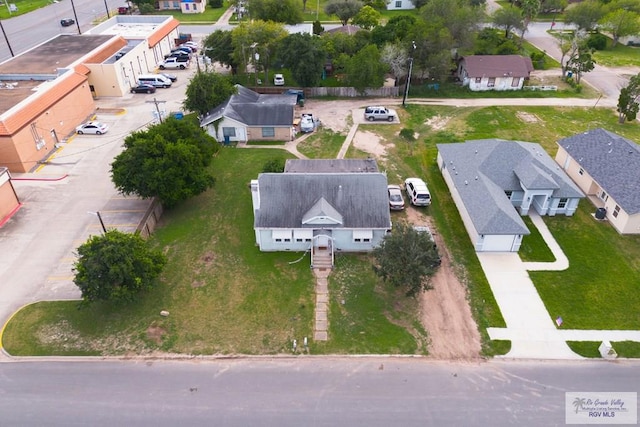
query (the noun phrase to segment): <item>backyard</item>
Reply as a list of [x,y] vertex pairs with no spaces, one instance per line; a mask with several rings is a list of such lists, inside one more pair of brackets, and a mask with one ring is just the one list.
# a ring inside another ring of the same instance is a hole
[[[213,189],[166,214],[151,243],[163,249],[170,259],[158,288],[146,294],[138,303],[114,308],[104,304],[78,311],[75,302],[49,302],[32,305],[19,312],[7,328],[2,342],[9,353],[17,355],[70,354],[290,354],[292,340],[312,336],[314,288],[308,255],[300,253],[261,253],[255,248],[250,197],[247,184],[269,159],[286,157],[284,151],[266,148],[246,150],[232,148],[222,149],[212,166],[218,181]],[[369,125],[361,131],[373,133],[385,150],[378,162],[391,181],[412,175],[426,178],[435,202],[427,211],[451,255],[453,270],[468,289],[471,309],[483,339],[483,355],[504,354],[510,343],[489,340],[485,328],[505,326],[459,216],[435,162],[436,144],[482,138],[515,139],[540,143],[553,157],[557,140],[590,128],[603,127],[636,141],[640,140],[640,127],[634,124],[618,125],[613,111],[599,108],[507,107],[465,108],[410,105],[398,111],[402,124]],[[631,307],[639,306],[637,270],[640,266],[640,236],[620,236],[607,225],[591,220],[592,206],[584,199],[576,216],[544,219],[570,259],[569,271],[531,274],[551,316],[562,315],[568,328],[640,329],[640,319]],[[323,343],[310,342],[310,354],[344,353],[425,354],[430,333],[421,325],[418,301],[384,285],[373,275],[367,255],[340,255],[330,279],[330,341]],[[343,133],[324,129],[298,146],[309,157],[335,157]],[[521,251],[527,260],[549,261],[549,252],[537,234],[526,237]],[[414,129],[418,141],[409,144],[397,136],[402,127]],[[640,345],[624,344],[620,356],[640,356]],[[352,146],[346,157],[366,157],[371,154]],[[346,102],[353,108],[368,101],[330,101],[330,105]],[[593,343],[576,346],[591,355]],[[161,310],[169,310],[169,317],[160,317]],[[405,212],[393,220],[406,218]]]

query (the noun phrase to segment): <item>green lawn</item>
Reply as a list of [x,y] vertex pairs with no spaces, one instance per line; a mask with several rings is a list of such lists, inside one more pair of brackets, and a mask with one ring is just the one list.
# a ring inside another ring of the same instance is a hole
[[615,47],[611,48],[612,40],[609,38],[606,50],[600,51],[595,51],[593,57],[597,64],[612,67],[622,67],[631,66],[640,67],[640,47],[634,47],[628,46],[618,43]]
[[529,272],[552,318],[561,315],[564,321],[563,326],[569,329],[627,329],[640,330],[640,317],[634,307],[640,307],[640,278],[637,273],[640,269],[640,236],[620,236],[607,222],[596,222],[591,215],[596,209],[584,199],[573,217],[558,216],[545,218],[545,222],[569,259],[570,265],[568,270],[561,272]]
[[196,14],[189,13],[185,14],[178,10],[153,11],[153,15],[160,15],[173,16],[182,23],[191,24],[204,23],[202,24],[215,23],[223,15],[230,6],[229,0],[225,0],[222,8],[215,8],[207,7],[203,13],[194,13]]
[[299,152],[310,158],[335,158],[345,140],[346,135],[344,134],[334,132],[329,129],[320,129],[297,146]]
[[[289,156],[284,150],[227,148],[220,151],[212,166],[218,181],[213,189],[164,214],[162,222],[151,243],[162,248],[170,260],[157,289],[143,296],[139,303],[113,308],[103,304],[79,311],[74,302],[37,303],[19,312],[5,330],[4,345],[11,354],[141,354],[157,351],[196,354],[271,354],[291,352],[291,339],[301,339],[312,334],[314,295],[308,256],[301,253],[261,253],[255,248],[248,182],[256,176],[268,160]],[[603,127],[640,142],[640,126],[632,124],[618,125],[612,110],[597,108],[508,107],[464,108],[409,105],[398,111],[403,124],[367,126],[367,130],[377,134],[387,149],[386,159],[378,163],[394,183],[410,175],[423,177],[429,184],[434,203],[423,211],[431,216],[450,253],[454,270],[468,289],[473,314],[481,331],[484,355],[505,354],[511,344],[507,341],[490,341],[485,328],[505,325],[456,208],[436,164],[436,144],[492,137],[538,142],[554,156],[557,139],[591,128]],[[562,316],[568,328],[640,329],[640,317],[629,307],[640,307],[639,279],[640,261],[640,236],[619,236],[607,223],[597,223],[590,217],[594,209],[585,199],[574,217],[545,217],[547,224],[569,258],[571,267],[565,272],[530,272],[551,316]],[[311,342],[310,353],[396,353],[425,354],[427,334],[418,324],[416,301],[384,286],[372,273],[367,255],[339,255],[330,280],[330,342],[322,343]],[[343,138],[324,129],[307,140],[300,148],[310,157],[334,157]],[[551,254],[533,228],[534,233],[524,240],[522,257],[528,260],[551,261]],[[403,127],[412,128],[420,136],[410,145],[396,136]],[[619,354],[637,354],[638,345],[626,343]],[[346,157],[364,158],[369,155],[351,147]],[[161,309],[170,311],[168,318],[159,316]]]

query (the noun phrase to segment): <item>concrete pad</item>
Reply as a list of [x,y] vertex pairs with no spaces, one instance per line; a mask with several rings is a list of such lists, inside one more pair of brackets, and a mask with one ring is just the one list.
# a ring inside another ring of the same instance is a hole
[[314,340],[317,341],[327,341],[328,339],[328,333],[325,331],[318,331],[314,332]]
[[326,312],[328,309],[328,303],[318,302],[316,304],[315,312],[324,311]]
[[322,293],[324,294],[316,294],[316,308],[318,308],[318,304],[325,304],[325,308],[328,302],[329,298],[328,299],[328,294]]
[[316,286],[315,288],[316,294],[327,294],[328,292],[328,285],[326,284],[316,284]]
[[316,311],[315,315],[316,317],[316,323],[319,321],[327,321],[327,312],[325,311]]
[[322,330],[326,331],[327,329],[327,321],[326,319],[324,320],[316,320],[315,323],[315,328],[313,328],[317,331],[322,331]]

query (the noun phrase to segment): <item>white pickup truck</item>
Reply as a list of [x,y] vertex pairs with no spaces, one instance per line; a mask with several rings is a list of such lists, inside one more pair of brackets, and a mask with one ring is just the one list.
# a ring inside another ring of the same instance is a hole
[[174,57],[170,57],[159,64],[159,68],[162,70],[169,69],[179,69],[183,70],[185,69],[189,66],[189,62],[186,62],[178,61],[178,58]]

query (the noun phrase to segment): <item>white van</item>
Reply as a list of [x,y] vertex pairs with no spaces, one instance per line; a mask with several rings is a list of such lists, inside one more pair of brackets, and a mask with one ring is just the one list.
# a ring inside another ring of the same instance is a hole
[[139,75],[137,79],[139,84],[146,84],[151,85],[157,88],[168,88],[172,86],[172,81],[168,78],[160,74],[151,74],[147,75]]
[[418,178],[407,178],[405,181],[405,189],[408,197],[411,204],[415,206],[429,206],[431,203],[431,197],[430,193],[426,184],[422,179]]

